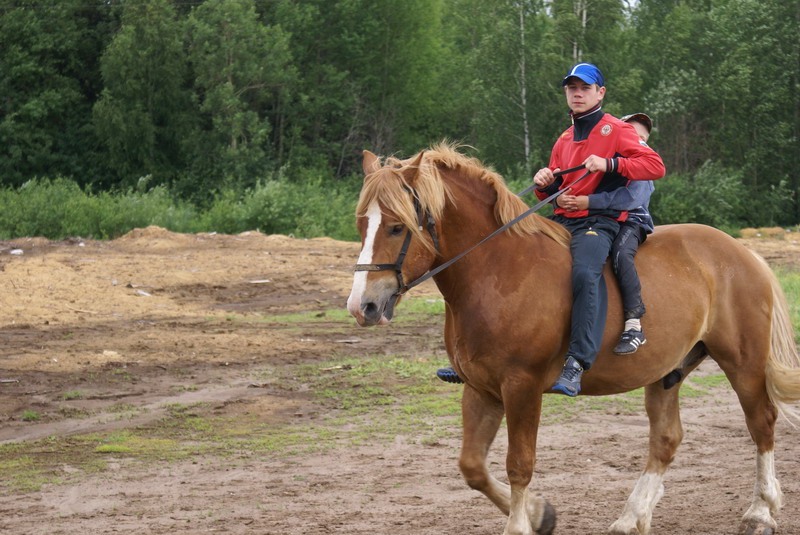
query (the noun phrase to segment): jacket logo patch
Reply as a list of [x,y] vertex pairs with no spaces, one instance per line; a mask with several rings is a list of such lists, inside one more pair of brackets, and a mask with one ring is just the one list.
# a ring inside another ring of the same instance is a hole
[[599,235],[595,232],[596,231],[590,230],[586,232],[586,235],[590,235],[595,236]]
[[612,131],[612,126],[607,124],[608,125],[604,125],[601,129],[601,134],[604,136],[608,136]]

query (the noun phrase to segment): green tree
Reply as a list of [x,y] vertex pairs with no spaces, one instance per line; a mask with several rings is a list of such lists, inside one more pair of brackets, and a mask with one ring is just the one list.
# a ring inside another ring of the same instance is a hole
[[95,171],[95,153],[99,148],[89,120],[91,106],[98,86],[99,76],[94,60],[104,44],[103,24],[108,21],[103,17],[91,18],[96,14],[80,8],[83,2],[66,1],[45,9],[39,9],[36,2],[3,2],[0,7],[0,93],[3,97],[0,106],[0,184],[18,185],[36,176],[72,176],[84,180],[86,175]]
[[186,166],[186,144],[192,125],[192,96],[187,87],[187,63],[182,40],[182,24],[168,0],[143,0],[125,5],[122,17],[122,26],[105,51],[100,61],[104,88],[93,110],[94,123],[98,135],[106,145],[109,168],[114,170],[120,183],[130,185],[142,176],[151,175],[159,182],[174,179]]
[[441,135],[436,121],[446,112],[437,103],[441,45],[440,24],[443,0],[412,0],[388,7],[382,0],[310,0],[300,3],[284,0],[273,7],[276,19],[292,36],[292,55],[301,74],[293,100],[281,108],[290,119],[285,129],[285,143],[288,160],[334,169],[339,177],[360,168],[360,150],[367,148],[379,153],[414,151]]
[[709,112],[707,70],[714,60],[703,42],[708,29],[708,8],[701,2],[676,2],[672,0],[642,0],[633,19],[636,31],[633,37],[635,45],[632,51],[632,64],[644,72],[642,89],[643,109],[653,116],[656,126],[653,142],[664,159],[668,172],[691,172],[714,157],[714,149],[707,131],[713,127],[713,117]]
[[[800,115],[800,34],[800,2],[761,2],[754,0],[738,0],[723,3],[711,11],[709,30],[703,42],[717,61],[706,72],[709,80],[707,97],[713,104],[714,126],[708,130],[719,158],[729,165],[742,169],[753,199],[763,199],[765,194],[789,181],[794,192],[793,217],[777,217],[778,222],[787,223],[798,220],[798,166],[797,157],[800,153],[800,141],[798,137],[798,119]],[[773,206],[753,207],[768,217],[788,207]]]
[[552,43],[552,24],[540,2],[525,0],[507,0],[491,3],[461,0],[451,5],[450,34],[469,38],[456,40],[459,48],[452,56],[457,61],[458,79],[461,86],[460,97],[469,103],[469,129],[465,141],[481,150],[481,157],[504,172],[518,169],[528,175],[533,167],[544,165],[555,137],[565,126],[563,97],[559,91],[558,81],[568,64],[560,58]]
[[268,114],[276,108],[281,95],[294,80],[296,73],[291,64],[287,33],[278,25],[267,26],[259,22],[254,0],[209,0],[194,10],[189,19],[189,55],[200,100],[202,124],[197,136],[191,165],[195,179],[203,176],[207,180],[225,177],[232,180],[235,185],[250,186],[274,164],[270,143],[272,126]]

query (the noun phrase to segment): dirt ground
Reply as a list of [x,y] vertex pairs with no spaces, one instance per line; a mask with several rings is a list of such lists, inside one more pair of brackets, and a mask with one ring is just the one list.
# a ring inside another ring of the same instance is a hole
[[[252,370],[263,364],[323,363],[327,355],[391,353],[399,338],[395,327],[362,330],[352,322],[331,321],[326,335],[324,316],[313,331],[274,329],[257,322],[224,322],[225,314],[283,314],[345,307],[359,245],[326,239],[303,240],[250,232],[234,236],[211,234],[184,235],[149,226],[112,241],[20,239],[0,244],[0,444],[114,429],[158,418],[165,403],[215,402],[229,411],[257,409],[276,422],[313,417],[317,409],[309,399],[275,389],[252,388]],[[457,469],[458,432],[449,439],[425,444],[413,436],[398,436],[393,443],[274,458],[245,458],[232,465],[209,458],[142,465],[119,461],[72,484],[44,485],[38,492],[0,494],[0,534],[215,533],[280,535],[502,533],[505,521],[488,500],[465,485]],[[666,492],[653,517],[653,534],[732,534],[751,499],[755,464],[753,448],[734,394],[725,389],[713,400],[684,397],[682,415],[686,436],[666,480]],[[559,514],[557,533],[602,534],[620,512],[646,457],[647,419],[642,415],[603,414],[541,428],[534,488],[548,498]],[[800,432],[783,420],[778,425],[776,464],[787,504],[779,516],[780,533],[800,533]],[[773,264],[800,269],[800,238],[795,234],[776,239],[753,237],[741,240]],[[133,421],[119,421],[100,416],[70,418],[68,408],[93,413],[120,402],[150,409]],[[440,330],[403,327],[404,343],[424,343],[427,350],[442,351]],[[491,454],[493,470],[502,478],[505,447],[502,432]],[[413,292],[436,295],[435,287],[427,283]],[[23,419],[26,410],[43,416],[38,422]],[[713,365],[704,363],[698,373],[715,373]],[[80,399],[70,400],[67,393],[81,390]],[[188,377],[195,388],[184,389]]]

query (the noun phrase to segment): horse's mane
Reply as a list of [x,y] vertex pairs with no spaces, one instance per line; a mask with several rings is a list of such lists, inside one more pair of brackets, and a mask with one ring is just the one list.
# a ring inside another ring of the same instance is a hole
[[[497,197],[494,208],[495,216],[500,225],[507,223],[528,209],[526,203],[508,189],[502,176],[493,170],[484,166],[478,159],[467,156],[458,151],[459,146],[453,143],[441,142],[424,151],[413,181],[413,189],[416,193],[423,211],[429,211],[432,217],[438,221],[441,217],[447,200],[452,198],[446,183],[442,180],[440,169],[458,170],[460,180],[480,180],[494,189]],[[403,161],[393,157],[386,158],[386,165],[366,177],[356,210],[357,217],[364,215],[372,201],[379,200],[385,208],[395,214],[404,225],[422,238],[412,200],[408,192],[412,185],[407,182],[403,171],[408,171],[418,159],[419,154]],[[545,218],[532,214],[510,227],[508,231],[521,235],[543,234],[566,247],[571,237],[564,227]]]

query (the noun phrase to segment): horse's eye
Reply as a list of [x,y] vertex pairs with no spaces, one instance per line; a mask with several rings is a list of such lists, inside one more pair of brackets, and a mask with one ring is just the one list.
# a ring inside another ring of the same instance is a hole
[[404,230],[404,226],[400,224],[398,224],[392,226],[390,231],[392,236],[396,236],[401,234]]

